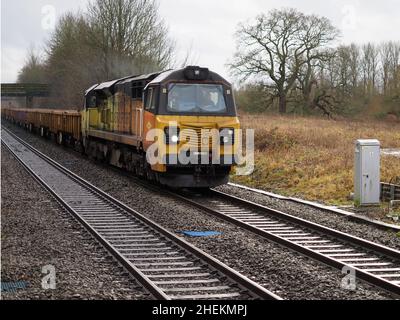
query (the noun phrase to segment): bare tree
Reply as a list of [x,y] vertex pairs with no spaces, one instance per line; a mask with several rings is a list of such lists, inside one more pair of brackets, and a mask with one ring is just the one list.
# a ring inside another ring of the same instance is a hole
[[42,68],[46,71],[45,82],[51,84],[52,94],[57,100],[58,107],[77,108],[82,105],[82,94],[90,85],[114,78],[161,70],[169,66],[175,44],[168,38],[168,29],[158,14],[157,2],[150,0],[93,0],[88,4],[87,13],[68,13],[61,17],[51,37],[46,46],[47,59],[42,63],[36,55],[30,54],[27,62],[20,75],[20,80],[25,81],[32,78],[33,71]]
[[359,48],[356,44],[352,43],[349,47],[350,61],[350,74],[352,90],[354,91],[357,90],[359,80],[360,68],[360,52]]
[[32,45],[28,50],[27,57],[25,63],[23,67],[19,72],[17,82],[22,83],[46,83],[46,68],[43,61],[42,57],[38,54]]
[[391,45],[392,46],[390,54],[390,77],[391,75],[390,83],[390,90],[395,93],[398,94],[400,93],[400,43],[396,42]]
[[362,46],[363,57],[362,64],[363,75],[364,91],[368,96],[372,96],[376,91],[377,80],[378,66],[378,58],[379,52],[374,44],[369,43]]
[[336,60],[338,68],[339,75],[339,87],[341,91],[342,95],[346,95],[351,89],[351,54],[350,47],[346,46],[340,46],[337,50],[337,56]]
[[158,14],[158,5],[156,1],[150,0],[94,0],[88,4],[88,18],[91,29],[91,40],[93,44],[101,53],[103,61],[102,65],[105,78],[119,77],[123,75],[147,72],[165,68],[170,64],[172,55],[174,48],[174,44],[168,36],[168,29]]
[[89,46],[89,26],[83,15],[69,13],[63,16],[60,20],[47,46],[47,54],[48,58],[46,62],[48,71],[48,81],[51,85],[52,89],[52,94],[57,97],[60,105],[69,108],[80,106],[82,102],[82,94],[87,87],[97,80],[98,72],[97,68],[99,63],[98,52]]
[[389,94],[390,90],[389,85],[391,78],[391,69],[392,61],[391,61],[393,49],[393,42],[386,42],[382,44],[381,43],[380,52],[380,53],[382,65],[381,75],[383,84],[383,91],[385,95]]
[[243,79],[248,79],[252,77],[264,79],[268,87],[272,82],[279,100],[279,112],[286,113],[287,107],[287,96],[294,86],[302,67],[306,64],[321,58],[320,50],[332,41],[338,36],[338,30],[334,28],[328,19],[313,15],[307,16],[293,9],[272,10],[267,16],[263,14],[257,17],[255,24],[247,25],[241,24],[236,34],[237,42],[237,51],[230,66],[234,74]]
[[197,53],[195,53],[193,48],[193,44],[191,44],[189,48],[186,51],[185,56],[179,61],[177,61],[173,64],[182,68],[183,68],[189,65],[197,65],[199,60],[199,57]]

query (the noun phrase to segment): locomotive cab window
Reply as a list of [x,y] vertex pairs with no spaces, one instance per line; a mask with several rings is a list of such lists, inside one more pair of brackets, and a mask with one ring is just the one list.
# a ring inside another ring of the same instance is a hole
[[147,94],[145,108],[147,111],[154,112],[156,111],[157,97],[157,89],[152,87],[147,90]]
[[92,108],[96,108],[96,96],[94,95],[88,95],[86,98],[86,106],[85,104],[86,109]]
[[168,100],[167,109],[169,112],[180,113],[220,113],[222,114],[227,112],[227,107],[224,95],[224,90],[222,85],[208,84],[171,84],[168,89]]

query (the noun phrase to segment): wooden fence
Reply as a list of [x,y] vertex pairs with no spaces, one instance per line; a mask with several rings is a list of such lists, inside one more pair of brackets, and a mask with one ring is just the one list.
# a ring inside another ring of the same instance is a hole
[[381,200],[385,201],[396,200],[400,200],[400,185],[385,183],[381,183]]

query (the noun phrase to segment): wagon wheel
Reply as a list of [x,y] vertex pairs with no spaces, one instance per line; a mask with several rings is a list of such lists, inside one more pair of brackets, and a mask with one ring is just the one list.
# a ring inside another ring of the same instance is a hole
[[138,171],[137,166],[138,166],[137,162],[135,162],[130,165],[130,170],[133,174],[133,175],[137,176],[138,175]]
[[125,159],[124,164],[125,162],[125,168],[134,175],[137,175],[138,173],[137,167],[139,164],[131,159]]
[[85,154],[85,150],[81,142],[79,141],[75,141],[74,146],[74,150],[77,151],[77,152],[83,154],[81,155]]
[[90,141],[88,141],[86,150],[87,156],[88,154],[89,159],[94,160],[96,160],[96,155],[97,147],[95,143]]

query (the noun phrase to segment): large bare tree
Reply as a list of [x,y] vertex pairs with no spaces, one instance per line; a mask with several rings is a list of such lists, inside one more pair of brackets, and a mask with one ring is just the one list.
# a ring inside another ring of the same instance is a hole
[[91,40],[94,46],[98,49],[102,56],[103,61],[102,65],[105,77],[108,78],[118,77],[130,73],[140,73],[153,71],[165,68],[170,64],[174,48],[174,44],[168,35],[168,29],[158,14],[158,5],[156,1],[152,0],[92,0],[88,6],[88,11],[89,21],[91,28]]
[[52,88],[52,94],[57,98],[59,105],[68,108],[76,108],[82,105],[82,94],[86,88],[98,80],[97,77],[99,60],[97,51],[89,45],[89,26],[84,16],[79,14],[68,13],[60,19],[52,36],[47,45],[47,59],[46,63],[48,72],[48,82]]
[[293,88],[301,70],[307,63],[312,65],[315,61],[321,59],[321,50],[336,38],[340,34],[327,18],[319,17],[315,15],[306,15],[294,9],[285,9],[281,10],[272,10],[268,15],[262,14],[257,17],[255,23],[247,25],[241,23],[236,34],[237,42],[237,50],[230,66],[234,74],[245,80],[251,78],[264,79],[266,86],[274,88],[279,99],[279,111],[285,114],[287,110],[287,98],[289,93]]

